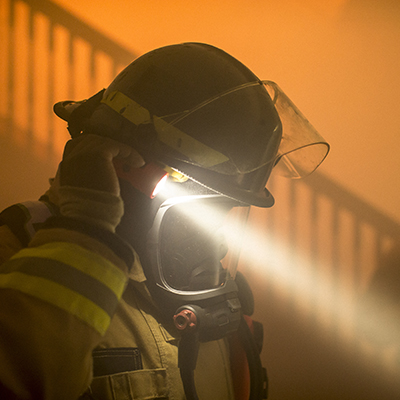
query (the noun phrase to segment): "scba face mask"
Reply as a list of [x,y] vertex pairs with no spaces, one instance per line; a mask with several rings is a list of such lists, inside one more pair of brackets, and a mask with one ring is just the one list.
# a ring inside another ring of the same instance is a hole
[[[188,293],[196,293],[202,291],[209,291],[222,286],[229,279],[233,279],[235,275],[237,258],[233,257],[228,247],[227,222],[232,214],[237,210],[233,208],[236,203],[229,199],[218,195],[203,195],[169,200],[163,203],[157,215],[150,234],[149,243],[153,252],[157,252],[157,269],[152,271],[159,277],[159,284],[168,289],[184,295]],[[242,218],[247,216],[249,206],[242,206]],[[236,221],[236,229],[245,225],[245,220]],[[233,229],[234,222],[230,221],[230,229]],[[236,235],[244,234],[237,229]]]
[[[242,205],[231,199],[214,193],[212,194],[173,197],[165,201],[158,210],[152,227],[149,233],[147,250],[149,265],[155,282],[155,296],[169,316],[175,315],[181,306],[195,306],[206,310],[211,315],[208,319],[211,324],[201,336],[203,340],[207,340],[222,337],[228,332],[236,330],[240,311],[240,303],[238,299],[238,290],[234,279],[239,257],[238,244],[243,236],[250,206]],[[212,314],[215,310],[220,314],[214,322]]]
[[153,275],[156,279],[152,294],[161,306],[162,312],[168,319],[172,316],[176,329],[181,332],[178,348],[178,363],[186,398],[197,399],[194,377],[199,347],[199,342],[205,342],[228,337],[237,337],[243,347],[240,351],[246,356],[251,379],[249,399],[258,399],[265,398],[266,388],[266,378],[252,334],[244,319],[243,315],[248,306],[242,308],[242,304],[251,303],[253,299],[249,288],[251,300],[243,301],[243,283],[236,283],[235,276],[242,241],[250,207],[215,193],[198,195],[172,197],[165,201],[159,208],[148,238],[148,253]]

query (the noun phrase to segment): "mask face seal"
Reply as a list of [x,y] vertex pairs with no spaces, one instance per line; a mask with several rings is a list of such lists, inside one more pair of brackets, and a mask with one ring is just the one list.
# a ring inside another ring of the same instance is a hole
[[[239,322],[241,308],[235,277],[239,254],[238,245],[246,222],[249,206],[240,206],[235,200],[216,194],[173,197],[167,200],[159,208],[152,227],[149,232],[147,244],[147,257],[154,281],[152,288],[154,297],[161,307],[166,316],[172,317],[183,307],[193,307],[208,316],[201,326],[200,340],[207,341],[223,337],[228,333],[236,330]],[[236,237],[234,251],[229,250],[229,244],[232,240],[232,236]],[[237,215],[241,216],[241,220],[237,220]]]
[[[229,215],[234,212],[233,207],[238,203],[219,195],[204,195],[202,196],[185,196],[168,200],[161,205],[149,235],[149,251],[152,256],[152,269],[158,285],[169,292],[186,297],[196,296],[201,297],[223,288],[227,281],[234,279],[239,255],[228,251],[228,244],[224,225]],[[238,221],[237,229],[244,226],[243,221]],[[248,211],[249,207],[239,207]],[[248,218],[245,212],[243,218]],[[233,229],[230,224],[231,234]],[[235,232],[239,234],[244,232]]]

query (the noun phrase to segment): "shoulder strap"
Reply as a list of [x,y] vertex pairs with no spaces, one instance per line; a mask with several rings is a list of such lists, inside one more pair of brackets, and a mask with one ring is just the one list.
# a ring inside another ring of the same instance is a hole
[[231,368],[235,394],[235,399],[242,400],[254,400],[267,399],[268,395],[268,382],[266,369],[262,365],[260,357],[260,343],[258,343],[260,338],[256,339],[255,336],[262,335],[262,324],[255,322],[248,316],[243,316],[237,332],[232,337],[230,341],[231,361]]

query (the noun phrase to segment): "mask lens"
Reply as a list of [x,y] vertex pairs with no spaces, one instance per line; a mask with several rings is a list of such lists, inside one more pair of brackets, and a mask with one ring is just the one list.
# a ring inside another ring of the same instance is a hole
[[224,204],[201,204],[192,201],[184,204],[177,204],[169,208],[164,215],[160,230],[160,267],[165,283],[173,289],[183,291],[197,291],[215,288],[224,284],[227,277],[227,270],[223,268],[221,261],[226,256],[228,249],[225,237],[222,229],[225,218],[232,205]]

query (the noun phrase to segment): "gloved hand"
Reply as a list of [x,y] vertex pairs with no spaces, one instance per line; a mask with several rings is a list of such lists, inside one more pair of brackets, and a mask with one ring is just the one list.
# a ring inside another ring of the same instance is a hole
[[144,165],[144,160],[133,148],[108,138],[90,134],[85,134],[77,138],[69,141],[65,147],[63,157],[55,178],[46,194],[51,202],[59,207],[61,215],[87,222],[109,230],[114,231],[123,214],[123,203],[121,198],[118,178],[113,165],[114,158],[122,159],[124,163],[134,168],[138,168]]
[[117,195],[119,195],[119,185],[116,173],[112,162],[114,158],[122,159],[128,165],[134,168],[138,168],[144,165],[144,161],[137,151],[129,146],[106,137],[92,134],[84,134],[78,138],[68,141],[64,150],[63,160],[60,165],[60,186],[66,186],[81,187],[106,192]]

